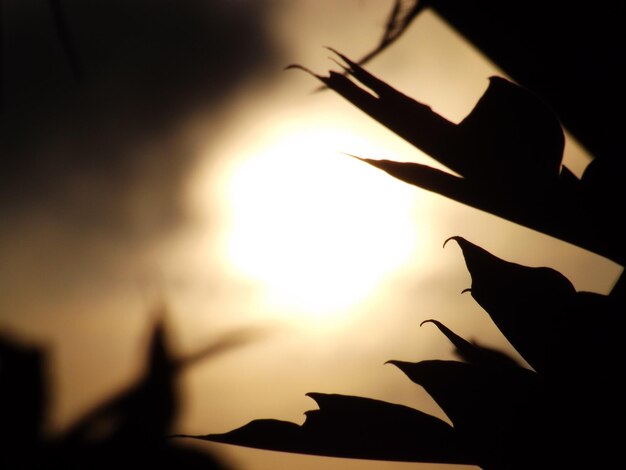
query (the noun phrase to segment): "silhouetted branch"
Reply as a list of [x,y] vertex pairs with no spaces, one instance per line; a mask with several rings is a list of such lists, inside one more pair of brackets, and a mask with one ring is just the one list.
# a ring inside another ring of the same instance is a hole
[[401,36],[406,30],[411,23],[428,5],[429,0],[395,0],[394,4],[387,20],[383,35],[378,44],[375,48],[360,59],[357,63],[364,65],[381,53]]

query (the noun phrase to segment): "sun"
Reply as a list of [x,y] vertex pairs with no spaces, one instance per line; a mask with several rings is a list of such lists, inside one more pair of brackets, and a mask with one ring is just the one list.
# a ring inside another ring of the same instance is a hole
[[262,285],[265,301],[272,308],[295,316],[328,317],[347,311],[368,299],[388,276],[410,259],[416,248],[419,235],[414,219],[415,193],[372,168],[340,152],[341,148],[360,151],[368,147],[367,137],[318,123],[312,126],[310,122],[305,125],[285,124],[286,128],[278,127],[242,151],[242,155],[229,157],[232,164],[227,176],[222,179],[222,203],[227,221],[222,253],[233,272]]

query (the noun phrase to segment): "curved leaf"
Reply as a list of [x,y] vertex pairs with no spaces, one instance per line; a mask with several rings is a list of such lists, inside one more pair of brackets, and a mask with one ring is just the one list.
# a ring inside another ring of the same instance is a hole
[[540,383],[536,373],[522,368],[495,369],[456,361],[430,360],[415,363],[395,360],[387,362],[395,365],[415,383],[423,386],[441,407],[451,420],[456,428],[461,430],[489,434],[495,429],[507,429],[511,424],[511,418],[520,415],[520,405],[526,403],[529,407],[536,404],[532,401],[527,403]]
[[429,191],[434,191],[456,201],[474,206],[482,204],[481,199],[476,197],[476,193],[470,184],[464,178],[458,177],[444,171],[439,170],[426,165],[409,162],[399,162],[387,160],[380,160],[368,159],[350,155],[357,159],[384,171],[390,175],[400,180],[412,185],[418,186]]
[[[542,399],[542,387],[540,379],[536,373],[522,368],[501,368],[485,367],[454,361],[429,360],[416,363],[392,360],[388,362],[396,366],[415,383],[424,387],[451,420],[463,440],[481,456],[481,465],[491,466],[494,462],[505,461],[520,452],[522,442],[530,447],[541,442],[539,435],[545,409]],[[526,451],[527,456],[536,455],[534,450]]]
[[471,295],[489,314],[498,327],[511,343],[524,357],[532,367],[539,371],[545,369],[547,357],[551,356],[554,337],[571,308],[576,292],[571,282],[556,270],[545,267],[528,267],[505,261],[495,256],[461,237],[455,236],[446,241],[455,240],[462,250],[468,270],[472,278]]
[[518,191],[538,191],[537,186],[546,187],[556,183],[559,177],[564,145],[564,135],[556,115],[533,93],[501,77],[491,77],[488,89],[471,112],[460,124],[456,125],[432,111],[430,107],[408,97],[374,76],[344,55],[332,49],[347,64],[346,71],[375,94],[365,91],[342,75],[331,72],[328,78],[318,76],[325,84],[384,125],[449,168],[469,179],[494,185],[502,191],[508,186],[515,185]]

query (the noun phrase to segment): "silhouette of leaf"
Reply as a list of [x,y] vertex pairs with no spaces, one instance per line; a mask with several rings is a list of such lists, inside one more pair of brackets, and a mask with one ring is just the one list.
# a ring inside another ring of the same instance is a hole
[[341,53],[331,49],[347,64],[346,71],[369,89],[371,93],[339,74],[331,71],[329,77],[316,76],[355,105],[386,126],[454,171],[469,179],[502,186],[499,190],[514,184],[518,191],[537,191],[529,183],[539,184],[543,187],[551,185],[558,179],[564,145],[564,135],[556,115],[537,97],[527,90],[501,77],[491,77],[488,89],[471,112],[460,124],[456,125],[431,110],[431,108],[404,95],[370,73]]
[[[620,312],[620,303],[615,301],[612,297],[588,292],[577,292],[569,280],[556,270],[544,267],[529,267],[502,260],[461,237],[451,237],[462,249],[466,264],[472,278],[471,295],[483,307],[510,342],[536,370],[558,375],[561,380],[578,381],[579,369],[587,365],[590,374],[598,377],[592,382],[594,387],[614,374],[608,372],[618,367],[616,361],[625,356],[619,337],[624,325]],[[583,339],[588,347],[582,347]]]
[[[623,329],[624,280],[623,275],[610,296],[575,291],[574,287],[563,275],[550,268],[531,268],[503,260],[460,237],[451,237],[460,244],[473,284],[467,289],[537,372],[525,369],[503,354],[468,342],[436,320],[429,320],[456,346],[458,354],[467,361],[424,361],[417,363],[390,361],[433,396],[454,423],[453,435],[467,450],[468,459],[487,469],[564,468],[569,467],[610,468],[621,459],[621,447],[611,422],[620,422],[624,411],[622,387],[617,385],[626,357],[620,336]],[[624,264],[624,227],[614,221],[616,212],[608,201],[623,209],[626,198],[613,201],[623,173],[607,171],[610,167],[591,163],[580,182],[562,163],[564,135],[557,115],[535,94],[503,78],[491,77],[488,89],[468,116],[457,125],[386,84],[337,51],[345,73],[330,72],[325,78],[297,65],[289,66],[307,71],[363,111],[458,174],[458,176],[423,165],[382,160],[360,159],[402,180],[582,246]],[[337,399],[335,394],[315,397],[321,410],[308,413],[304,425],[267,420],[257,421],[229,433],[204,438],[239,444],[298,452],[352,456],[344,439],[361,429],[366,408],[355,396]],[[560,37],[549,33],[560,24],[560,9],[572,10],[559,0],[558,7],[547,7],[549,22],[535,9],[527,8],[517,21],[496,1],[453,2],[433,0],[427,3],[449,15],[481,38],[491,37],[491,48],[509,56],[493,39],[494,32],[502,34],[518,54],[512,62],[540,64],[526,51],[524,38],[536,34],[527,24],[548,25],[538,36],[550,40],[551,55],[537,50],[553,73],[559,60]],[[415,16],[416,1],[395,1],[389,28],[391,36],[402,33]],[[585,91],[586,81],[581,81],[578,89],[570,89],[568,109],[578,104],[578,90],[587,97],[595,95]],[[500,12],[514,25],[512,33],[497,15],[483,14],[482,5],[489,13]],[[541,69],[529,69],[525,76],[534,76],[537,83],[542,82]],[[369,456],[361,439],[356,456]],[[530,37],[531,46],[540,49],[543,41]],[[612,123],[605,127],[620,135],[619,124]],[[342,442],[340,453],[326,439]],[[548,90],[559,90],[559,82],[548,83]],[[315,431],[313,450],[307,432]],[[595,142],[606,130],[596,128]],[[487,34],[482,35],[477,23],[486,26]],[[357,419],[349,414],[352,408],[359,410]],[[394,413],[382,407],[386,419]],[[580,19],[581,12],[566,16]],[[285,441],[276,446],[274,438]],[[582,120],[594,119],[591,113]]]
[[[592,198],[599,191],[605,195],[604,202],[624,201],[623,185],[619,184],[621,139],[621,124],[609,110],[624,103],[624,88],[621,83],[621,71],[623,67],[622,41],[617,36],[621,30],[621,16],[617,14],[615,5],[605,1],[600,7],[592,9],[575,9],[565,0],[559,0],[541,4],[541,15],[531,8],[511,9],[505,3],[495,0],[471,0],[460,2],[448,0],[395,0],[380,45],[389,46],[402,35],[425,8],[433,10],[465,37],[517,82],[533,90],[550,104],[567,128],[596,157],[583,177],[583,182],[589,183],[599,175],[601,181],[593,181],[594,188],[585,195]],[[362,65],[383,50],[379,46],[357,62]],[[595,208],[607,216],[612,212],[599,205]],[[580,34],[581,29],[588,32],[584,35]]]
[[497,350],[479,346],[466,340],[455,333],[440,322],[436,320],[430,319],[422,322],[420,326],[426,323],[432,323],[451,341],[456,348],[456,354],[464,360],[470,363],[483,366],[498,367],[514,367],[519,365],[515,360],[506,354]]
[[[567,128],[595,158],[587,167],[580,181],[563,168],[551,214],[501,214],[481,205],[476,206],[595,251],[622,264],[626,263],[626,255],[622,242],[626,237],[624,225],[613,216],[624,211],[626,200],[622,152],[622,126],[611,111],[625,102],[624,88],[620,79],[624,63],[619,33],[621,26],[615,5],[605,2],[593,10],[571,8],[566,0],[559,0],[541,5],[541,15],[531,8],[513,9],[496,0],[473,0],[460,2],[447,0],[405,1],[398,0],[394,4],[389,23],[394,25],[396,33],[383,42],[388,46],[404,32],[426,6],[433,10],[470,41],[517,82],[530,89],[546,100]],[[400,19],[395,22],[396,13],[402,11]],[[580,35],[582,29],[588,34]]]
[[393,360],[388,362],[396,366],[414,382],[422,386],[435,400],[451,420],[463,440],[482,457],[479,465],[489,467],[502,456],[513,455],[521,437],[528,444],[532,445],[537,436],[527,434],[537,427],[545,408],[541,401],[542,386],[537,373],[518,367],[486,367],[454,361],[429,360],[415,363]]
[[465,179],[431,167],[426,165],[409,162],[399,162],[387,160],[377,160],[358,157],[350,154],[350,156],[384,171],[392,176],[412,185],[418,186],[424,189],[442,194],[454,200],[476,207],[482,204],[482,200],[476,193],[469,182]]
[[446,423],[432,416],[408,407],[368,398],[333,394],[309,393],[320,409],[306,412],[306,421],[300,426],[290,422],[275,420],[255,420],[242,427],[224,434],[211,434],[204,436],[180,436],[265,449],[339,457],[401,461],[463,463],[475,463],[476,459],[464,444],[458,440],[454,430]]
[[455,240],[462,249],[466,264],[472,278],[471,295],[489,314],[498,327],[512,344],[536,370],[545,369],[546,357],[550,356],[553,334],[558,330],[563,318],[571,308],[576,292],[572,284],[561,274],[553,269],[544,267],[532,268],[505,261],[458,236],[445,241]]
[[591,176],[584,185],[568,170],[561,165],[565,137],[557,116],[542,100],[526,89],[500,77],[491,77],[488,89],[468,116],[457,125],[436,113],[428,106],[406,96],[373,75],[344,55],[332,49],[345,64],[344,71],[365,87],[365,89],[341,73],[331,71],[328,76],[318,75],[298,65],[289,66],[307,71],[350,102],[397,134],[461,176],[457,177],[425,165],[379,160],[361,159],[404,181],[589,249],[623,264],[626,260],[623,244],[624,229],[597,214],[607,214],[596,209],[601,203],[606,186],[591,183]]
[[[612,430],[613,412],[623,412],[623,389],[615,385],[626,357],[621,336],[624,326],[618,297],[577,291],[563,275],[550,268],[533,268],[505,261],[459,236],[449,238],[460,244],[473,284],[468,290],[537,372],[522,367],[505,354],[470,343],[436,320],[425,320],[436,326],[455,346],[459,355],[468,362],[430,360],[421,362],[389,361],[428,392],[452,421],[453,428],[442,421],[414,409],[366,398],[339,395],[309,394],[319,405],[319,410],[309,411],[302,425],[276,420],[256,420],[229,433],[187,437],[272,450],[341,457],[409,461],[476,464],[487,470],[535,468],[538,461],[553,469],[583,462],[588,466],[616,462],[615,450],[620,446]],[[570,456],[571,444],[585,450]],[[587,399],[595,406],[580,406]]]
[[395,365],[414,382],[424,387],[433,397],[452,421],[455,427],[467,431],[479,431],[483,433],[493,428],[502,429],[507,426],[506,421],[519,413],[519,404],[526,401],[530,390],[536,387],[538,381],[536,373],[519,367],[503,368],[486,367],[455,361],[431,360],[414,363],[390,359],[389,363]]

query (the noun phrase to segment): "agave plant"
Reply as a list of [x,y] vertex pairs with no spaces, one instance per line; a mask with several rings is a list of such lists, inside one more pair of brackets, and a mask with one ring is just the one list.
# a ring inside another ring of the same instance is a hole
[[[531,367],[524,367],[505,354],[467,341],[436,320],[429,320],[453,343],[460,361],[427,360],[418,362],[388,361],[431,395],[453,424],[408,407],[362,397],[316,393],[307,394],[320,408],[307,412],[303,425],[277,420],[257,420],[227,433],[190,437],[259,448],[329,456],[402,461],[472,464],[487,469],[562,468],[575,465],[595,468],[613,465],[619,461],[618,433],[614,427],[623,414],[621,380],[624,352],[621,344],[623,297],[623,277],[610,296],[576,291],[569,279],[549,267],[529,267],[506,261],[459,236],[451,237],[460,247],[473,282],[467,290]],[[492,77],[489,88],[466,119],[455,125],[424,105],[400,93],[339,52],[345,73],[330,72],[328,76],[314,74],[322,83],[461,176],[418,164],[361,159],[404,181],[574,243],[623,263],[624,255],[621,239],[615,236],[613,219],[594,224],[598,217],[587,201],[595,201],[594,186],[579,180],[562,165],[563,133],[558,117],[539,97],[502,77]]]
[[275,420],[256,420],[232,432],[195,437],[212,441],[269,449],[329,456],[404,461],[474,464],[486,469],[557,467],[569,463],[616,463],[619,449],[612,422],[623,409],[621,389],[617,385],[624,354],[620,342],[622,329],[618,303],[609,296],[576,291],[570,282],[556,270],[543,267],[528,267],[505,261],[460,237],[452,237],[460,245],[472,279],[471,294],[534,370],[523,367],[503,353],[466,341],[437,320],[428,320],[450,339],[462,361],[427,360],[414,363],[395,360],[388,361],[431,395],[452,422],[452,426],[438,418],[408,407],[361,397],[315,393],[308,394],[319,406],[318,410],[308,411],[303,425]]

